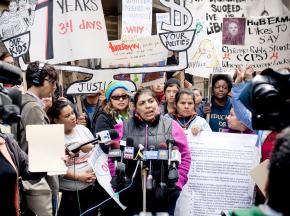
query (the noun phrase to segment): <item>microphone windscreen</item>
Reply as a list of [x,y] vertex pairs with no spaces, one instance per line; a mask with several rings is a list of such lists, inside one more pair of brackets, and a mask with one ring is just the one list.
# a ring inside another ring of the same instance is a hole
[[134,139],[131,137],[127,137],[126,142],[126,146],[131,147],[135,146],[134,145]]
[[144,145],[140,144],[138,145],[139,149],[139,150],[143,150],[144,149]]
[[166,139],[166,143],[167,145],[172,144],[173,145],[175,141],[172,139],[168,139],[167,141]]
[[172,150],[178,150],[179,152],[179,148],[176,146],[174,146],[173,145]]
[[159,149],[163,150],[167,150],[167,144],[165,143],[160,143],[159,145]]
[[111,140],[116,139],[120,136],[119,135],[118,132],[114,129],[110,129],[109,132]]

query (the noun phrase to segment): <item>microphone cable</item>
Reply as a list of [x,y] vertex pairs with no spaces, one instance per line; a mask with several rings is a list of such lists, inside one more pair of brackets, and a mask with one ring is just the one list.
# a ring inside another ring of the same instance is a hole
[[78,206],[80,214],[81,214],[81,206],[79,193],[77,185],[76,174],[76,167],[75,156],[73,159],[73,165],[74,179],[75,189],[76,187],[77,198]]
[[[77,184],[77,181],[80,181],[78,180],[76,180],[76,161],[75,159],[77,158],[73,157],[73,174],[74,178],[73,182],[74,180],[75,187],[77,194],[77,198],[78,206],[80,214],[82,213],[81,209],[81,205],[79,192]],[[81,160],[93,151],[93,149],[90,150],[90,151],[86,153],[78,159]]]
[[95,209],[96,208],[100,207],[103,204],[107,202],[115,197],[119,196],[120,193],[130,188],[132,185],[134,181],[138,167],[140,163],[140,160],[138,160],[137,163],[137,165],[135,169],[131,179],[131,183],[129,185],[113,195],[114,196],[111,196],[100,203],[88,209],[84,212],[81,214],[79,215],[82,216]]

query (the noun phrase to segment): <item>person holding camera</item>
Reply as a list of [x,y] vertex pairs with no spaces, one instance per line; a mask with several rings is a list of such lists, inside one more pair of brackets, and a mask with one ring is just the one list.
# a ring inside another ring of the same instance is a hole
[[[174,179],[169,179],[168,172],[169,172],[167,162],[159,160],[152,160],[151,172],[155,183],[152,188],[147,188],[146,211],[151,212],[154,214],[158,212],[167,212],[171,215],[173,215],[177,199],[183,186],[187,182],[191,159],[189,150],[185,134],[177,122],[162,116],[158,113],[158,101],[154,93],[148,88],[138,89],[134,97],[134,103],[135,109],[133,117],[130,118],[122,123],[117,124],[115,127],[119,134],[119,138],[126,140],[130,137],[133,141],[134,150],[139,149],[135,157],[140,156],[141,149],[140,144],[144,145],[144,150],[149,151],[153,149],[156,151],[168,149],[167,146],[168,141],[172,140],[173,146],[177,146],[181,155],[181,162],[177,168],[178,176]],[[131,187],[120,194],[120,201],[128,207],[125,211],[125,215],[132,215],[139,214],[142,210],[142,201],[142,182],[140,169],[137,170],[138,162],[135,160],[126,160],[126,175],[131,179],[136,168],[137,172]],[[144,165],[149,166],[145,160]],[[116,188],[119,192],[122,188]]]

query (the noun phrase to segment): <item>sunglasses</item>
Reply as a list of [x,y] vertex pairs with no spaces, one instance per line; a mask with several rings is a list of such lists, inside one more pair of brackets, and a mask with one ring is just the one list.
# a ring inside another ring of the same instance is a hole
[[123,95],[117,95],[111,96],[111,99],[114,100],[121,100],[119,99],[125,100],[129,98],[129,95],[125,94]]

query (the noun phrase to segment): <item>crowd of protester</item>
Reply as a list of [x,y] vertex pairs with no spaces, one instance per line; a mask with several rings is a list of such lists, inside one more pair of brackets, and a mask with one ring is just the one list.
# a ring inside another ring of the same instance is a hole
[[[289,129],[278,135],[279,131],[257,131],[253,130],[249,111],[239,102],[238,97],[246,82],[253,77],[254,72],[250,67],[244,71],[237,69],[234,78],[224,74],[214,75],[212,79],[212,87],[210,103],[202,99],[202,91],[194,87],[188,88],[181,88],[182,84],[180,80],[173,78],[166,80],[164,84],[157,84],[150,87],[143,87],[132,93],[124,82],[118,81],[113,81],[102,91],[83,96],[82,103],[82,111],[77,110],[75,102],[68,98],[55,96],[58,79],[58,71],[51,65],[38,62],[33,62],[28,65],[25,75],[27,90],[22,96],[21,115],[21,120],[14,134],[14,139],[9,135],[1,133],[0,142],[0,213],[6,215],[38,215],[43,216],[60,215],[78,215],[109,197],[107,193],[99,184],[94,173],[87,160],[93,152],[94,146],[89,144],[81,148],[77,155],[69,155],[65,160],[68,169],[66,175],[54,176],[49,176],[44,173],[29,173],[27,154],[29,150],[26,139],[26,126],[40,124],[64,124],[65,146],[75,143],[82,143],[92,140],[96,133],[106,130],[115,129],[119,135],[118,139],[111,142],[116,146],[129,137],[133,140],[135,149],[140,149],[139,143],[143,144],[144,149],[161,149],[161,144],[171,140],[181,153],[181,162],[178,167],[178,178],[171,182],[160,168],[160,162],[154,161],[151,172],[155,180],[155,190],[147,192],[147,211],[154,213],[159,212],[166,212],[170,215],[174,215],[175,206],[180,193],[187,181],[190,168],[191,156],[188,146],[188,139],[193,137],[204,131],[253,134],[258,134],[258,141],[262,147],[262,160],[271,158],[270,171],[266,199],[257,188],[256,204],[260,206],[248,211],[233,211],[231,215],[290,215],[287,205],[289,190],[289,148],[290,144]],[[120,201],[128,207],[124,211],[112,200],[85,215],[135,215],[142,211],[142,183],[141,178],[136,178],[129,189],[120,194]],[[137,162],[132,160],[126,164],[126,175],[142,176],[140,169],[136,172],[135,167]],[[1,56],[1,60],[11,63],[11,56],[6,54]],[[114,176],[116,167],[109,161],[112,176]],[[108,155],[108,146],[103,145],[102,150]],[[23,189],[19,189],[19,181]],[[62,191],[62,198],[58,196]],[[277,136],[277,145],[274,144]],[[20,202],[19,192],[21,196],[21,207]],[[113,190],[119,191],[120,187]]]

